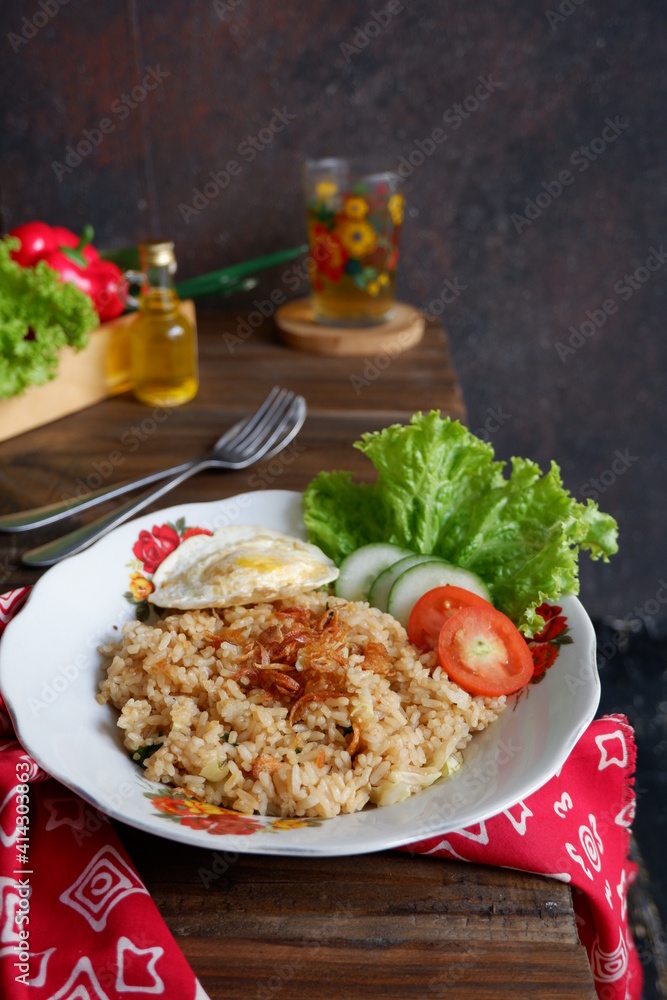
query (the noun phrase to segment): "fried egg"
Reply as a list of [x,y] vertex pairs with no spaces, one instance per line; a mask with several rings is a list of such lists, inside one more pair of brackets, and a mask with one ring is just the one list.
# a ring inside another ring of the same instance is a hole
[[316,589],[336,579],[339,569],[317,546],[270,529],[251,525],[235,525],[218,529],[211,535],[195,535],[182,542],[158,567],[153,577],[154,590],[147,599],[158,607],[184,610],[250,604],[292,596],[303,590]]

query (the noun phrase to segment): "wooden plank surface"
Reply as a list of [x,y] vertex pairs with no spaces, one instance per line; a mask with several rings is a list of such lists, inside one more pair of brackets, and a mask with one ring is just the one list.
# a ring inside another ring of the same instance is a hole
[[[200,356],[200,392],[193,402],[171,411],[140,405],[128,392],[0,444],[0,514],[59,500],[187,460],[208,450],[229,425],[258,406],[272,384],[281,384],[305,395],[310,414],[296,441],[281,456],[255,469],[239,472],[206,472],[185,483],[172,495],[175,501],[213,500],[258,488],[302,489],[322,468],[346,468],[365,478],[373,475],[371,464],[351,445],[365,431],[379,429],[393,422],[405,422],[417,410],[439,409],[453,417],[464,418],[464,405],[442,329],[430,322],[421,344],[393,359],[387,353],[370,356],[324,358],[289,348],[280,342],[269,319],[262,328],[251,330],[241,316],[198,309]],[[32,584],[41,573],[21,566],[20,553],[61,533],[63,523],[28,534],[0,536],[0,586]],[[110,509],[109,505],[84,513],[69,526],[77,526]],[[170,495],[156,509],[173,503]]]
[[268,858],[224,852],[224,845],[209,851],[173,845],[122,827],[121,836],[169,927],[212,998],[260,997],[293,998],[316,996],[325,1000],[355,1000],[360,997],[496,997],[595,998],[588,959],[577,938],[568,886],[539,876],[394,851],[350,858],[300,859]]
[[[569,888],[561,883],[526,874],[392,852],[351,858],[297,859],[252,856],[225,857],[223,843],[206,852],[142,834],[118,824],[121,836],[163,915],[212,1000],[245,997],[331,998],[384,997],[595,997],[586,955],[578,942]],[[171,412],[143,407],[127,393],[0,444],[0,511],[7,512],[42,504],[180,462],[207,450],[230,423],[257,407],[272,384],[281,384],[305,394],[310,414],[299,436],[282,455],[249,471],[201,473],[156,505],[223,498],[250,490],[274,488],[302,490],[320,469],[348,469],[361,479],[373,477],[372,465],[352,445],[363,432],[410,419],[412,412],[434,408],[459,419],[466,414],[442,329],[430,322],[421,344],[397,357],[320,357],[288,348],[276,338],[270,321],[246,336],[240,316],[199,310],[201,388],[196,400]],[[21,567],[21,552],[61,533],[62,525],[34,532],[0,536],[0,589],[33,583],[43,571]],[[108,509],[106,504],[67,524],[68,529]]]

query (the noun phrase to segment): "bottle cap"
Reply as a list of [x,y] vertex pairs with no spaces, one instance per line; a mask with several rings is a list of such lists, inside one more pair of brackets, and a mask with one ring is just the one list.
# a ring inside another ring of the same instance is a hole
[[174,243],[170,241],[156,241],[143,242],[139,244],[139,255],[141,268],[145,269],[152,266],[162,266],[175,264]]

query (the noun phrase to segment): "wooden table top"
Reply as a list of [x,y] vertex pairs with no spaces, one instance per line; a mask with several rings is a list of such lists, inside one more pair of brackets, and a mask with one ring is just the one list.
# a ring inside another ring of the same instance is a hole
[[[585,950],[579,945],[569,887],[539,876],[392,851],[349,858],[301,859],[228,854],[218,844],[210,851],[180,845],[116,824],[119,834],[171,930],[212,1000],[242,997],[290,998],[425,997],[596,997]],[[128,393],[0,444],[0,513],[51,502],[185,460],[207,450],[227,425],[255,408],[275,383],[303,393],[310,413],[300,434],[282,455],[249,471],[200,473],[156,505],[225,498],[254,488],[302,489],[320,469],[348,469],[360,478],[372,478],[372,466],[351,444],[365,431],[408,420],[414,411],[435,409],[460,419],[466,414],[442,328],[429,322],[422,343],[403,354],[365,357],[321,357],[281,345],[270,321],[247,337],[238,315],[199,307],[201,386],[196,400],[169,413],[143,407]],[[57,525],[24,535],[0,535],[0,590],[34,583],[42,571],[21,566],[21,552],[60,534]],[[82,515],[70,527],[99,515],[106,507]]]

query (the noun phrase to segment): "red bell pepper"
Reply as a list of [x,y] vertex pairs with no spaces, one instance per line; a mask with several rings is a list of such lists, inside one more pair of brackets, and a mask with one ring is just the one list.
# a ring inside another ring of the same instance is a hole
[[43,254],[55,248],[55,241],[53,235],[52,228],[44,223],[38,222],[33,222],[17,227],[9,234],[16,237],[22,242],[20,248],[11,252],[11,257],[22,266],[27,267],[34,266]]
[[126,301],[126,284],[122,271],[112,262],[101,260],[98,252],[91,244],[93,233],[92,227],[86,226],[80,238],[74,233],[63,227],[51,227],[42,222],[34,221],[17,227],[9,233],[21,240],[21,248],[12,252],[13,259],[23,266],[33,267],[42,259],[60,274],[61,280],[70,282],[90,296],[101,322],[114,318],[124,312]]
[[81,237],[64,227],[54,226],[52,232],[55,238],[55,244],[53,249],[59,248],[78,249],[84,258],[89,264],[100,260],[100,255],[93,245],[91,241],[94,235],[92,227],[88,226],[84,227]]

